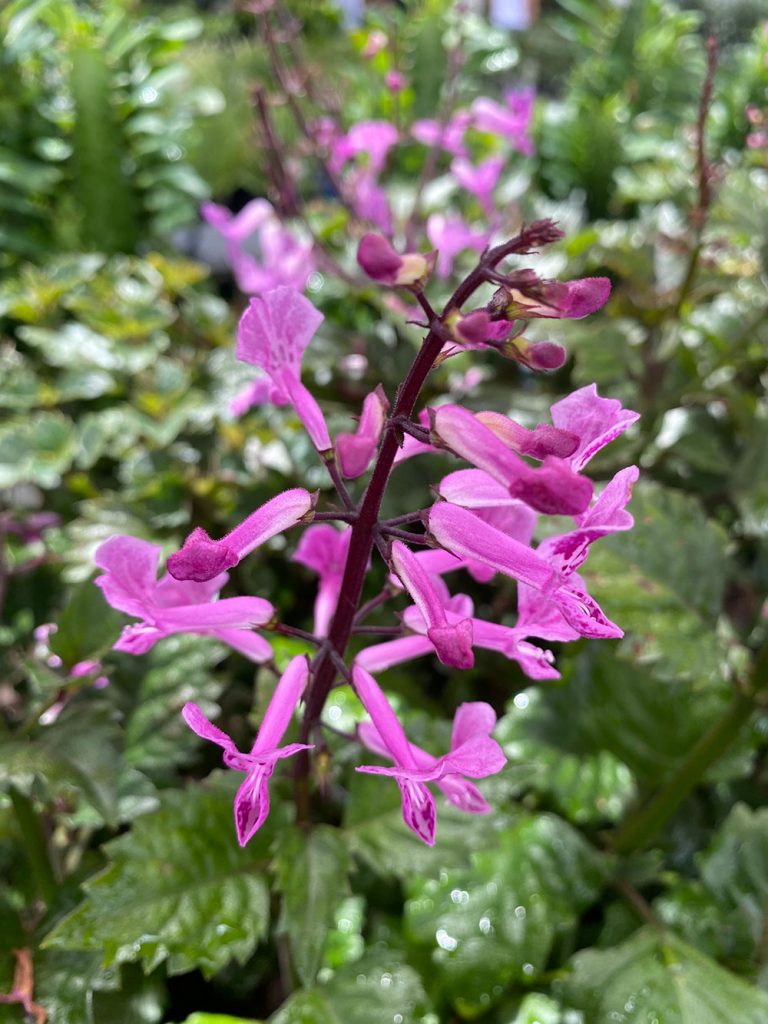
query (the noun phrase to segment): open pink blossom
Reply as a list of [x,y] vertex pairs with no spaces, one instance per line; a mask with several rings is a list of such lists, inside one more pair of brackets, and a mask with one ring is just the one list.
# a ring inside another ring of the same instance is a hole
[[319,586],[314,608],[314,634],[319,637],[326,637],[338,603],[351,534],[351,529],[338,530],[330,524],[320,523],[311,526],[305,530],[292,560],[315,572],[319,577]]
[[293,405],[311,440],[319,452],[330,452],[332,445],[323,414],[316,400],[300,380],[301,362],[304,351],[325,317],[296,288],[280,287],[252,299],[238,326],[237,356],[240,360],[257,366],[267,374],[281,394]]
[[272,205],[265,199],[257,198],[246,204],[237,214],[233,214],[227,207],[211,202],[202,203],[201,209],[202,217],[228,241],[241,244],[262,227],[268,219],[274,218],[275,214]]
[[276,219],[271,219],[264,224],[259,233],[259,256],[255,257],[236,245],[230,249],[230,260],[238,288],[246,295],[262,294],[278,287],[289,287],[303,290],[306,286],[308,278],[315,268],[312,243],[303,241]]
[[592,638],[623,637],[623,632],[607,618],[595,600],[587,593],[578,577],[562,573],[543,556],[485,521],[470,511],[445,502],[434,505],[429,514],[429,534],[443,547],[460,557],[468,557],[487,564],[497,571],[539,591],[556,604],[565,619],[580,635]]
[[331,170],[339,172],[350,159],[361,154],[366,155],[369,168],[376,176],[383,170],[389,150],[399,141],[399,132],[393,124],[382,120],[361,121],[353,125],[347,133],[337,138],[333,143],[330,162]]
[[391,235],[393,230],[392,214],[386,190],[381,186],[374,171],[366,167],[362,167],[350,174],[348,180],[348,186],[349,200],[356,215],[376,227],[386,235]]
[[514,149],[527,156],[533,155],[534,149],[529,133],[535,97],[535,91],[529,88],[519,90],[510,90],[506,93],[504,106],[487,97],[478,97],[473,103],[471,109],[472,123],[477,130],[495,135],[505,139]]
[[415,602],[426,624],[427,635],[442,663],[449,666],[464,669],[472,667],[474,660],[472,652],[472,624],[468,618],[452,624],[446,616],[444,595],[435,587],[433,580],[413,553],[401,541],[393,541],[391,548],[392,567]]
[[340,433],[335,440],[335,447],[342,474],[349,479],[355,479],[364,473],[371,463],[376,453],[389,409],[389,401],[379,385],[375,390],[367,395],[363,403],[363,407],[357,430],[353,433]]
[[465,111],[457,111],[444,126],[439,121],[432,119],[423,119],[415,121],[411,127],[411,133],[414,139],[426,146],[432,147],[437,146],[456,156],[466,157],[468,151],[464,143],[464,135],[471,121],[471,115]]
[[457,405],[446,405],[432,411],[433,434],[448,448],[472,463],[506,486],[511,497],[524,501],[532,508],[543,513],[575,515],[587,510],[593,492],[592,483],[585,477],[580,476],[562,459],[547,455],[540,467],[533,468],[526,463],[474,414]]
[[230,768],[247,774],[237,793],[234,802],[234,813],[238,842],[244,847],[264,822],[270,810],[268,783],[278,761],[302,750],[310,749],[310,745],[298,743],[279,746],[306,686],[308,675],[308,662],[306,656],[300,655],[292,659],[281,676],[269,705],[250,753],[245,755],[239,751],[229,736],[210,722],[195,703],[186,703],[182,711],[185,722],[197,735],[216,744],[223,749],[224,764]]
[[[489,737],[496,724],[496,714],[490,706],[482,701],[461,704],[455,713],[451,741],[451,751],[455,751],[473,736]],[[452,805],[466,812],[480,814],[490,813],[491,809],[476,786],[466,778],[457,774],[446,774],[434,782]],[[374,753],[386,759],[393,759],[389,749],[372,722],[364,722],[358,726],[358,735],[365,746]],[[440,760],[413,743],[409,743],[410,751],[421,769],[433,769]]]
[[505,163],[504,157],[491,157],[476,165],[465,159],[461,158],[454,159],[451,165],[451,171],[458,184],[477,198],[487,216],[491,216],[494,210],[493,193]]
[[143,654],[159,640],[177,633],[195,633],[214,636],[256,662],[268,661],[272,656],[271,646],[251,629],[267,624],[274,617],[274,608],[269,602],[257,597],[238,597],[215,600],[228,575],[222,573],[202,583],[190,581],[179,582],[167,574],[158,581],[157,576],[161,547],[143,540],[127,536],[114,536],[100,545],[95,554],[96,565],[106,572],[95,581],[101,588],[108,603],[113,607],[139,619],[139,623],[126,626],[113,648],[133,654]]
[[446,278],[450,276],[456,256],[469,248],[479,253],[487,246],[489,239],[488,233],[473,230],[459,215],[445,215],[441,213],[434,213],[429,216],[426,226],[426,231],[430,244],[438,251],[437,264],[437,273],[439,277]]
[[485,809],[485,802],[477,803],[475,794],[461,786],[466,778],[477,779],[498,773],[507,761],[499,745],[489,734],[495,723],[488,714],[488,706],[470,708],[455,722],[452,747],[449,753],[439,758],[432,758],[428,764],[412,749],[399,721],[383,692],[369,672],[357,665],[353,667],[353,685],[371,720],[377,736],[368,735],[394,763],[394,767],[358,766],[357,771],[394,777],[401,789],[404,822],[428,845],[434,845],[436,818],[434,798],[425,783],[432,781],[437,782],[455,776],[450,786],[455,801],[466,810]]
[[248,554],[274,536],[307,519],[314,508],[315,498],[303,488],[295,488],[283,492],[262,505],[220,540],[214,540],[201,528],[195,528],[186,539],[181,549],[168,558],[167,566],[172,578],[181,581],[206,582],[226,570],[236,565]]

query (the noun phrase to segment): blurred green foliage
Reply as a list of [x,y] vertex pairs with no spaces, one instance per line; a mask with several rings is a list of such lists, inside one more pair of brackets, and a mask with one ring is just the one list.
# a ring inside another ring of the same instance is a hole
[[[458,83],[466,99],[536,76],[544,86],[535,121],[536,156],[510,173],[509,196],[522,216],[557,216],[568,235],[544,263],[549,276],[610,275],[614,297],[599,316],[547,328],[571,353],[565,369],[543,381],[480,352],[445,363],[428,384],[428,399],[476,364],[488,373],[481,394],[465,400],[537,423],[554,397],[588,382],[643,414],[636,431],[596,464],[600,481],[633,460],[643,469],[632,503],[636,529],[597,544],[586,568],[590,589],[627,634],[620,643],[574,644],[557,652],[562,682],[532,685],[515,666],[485,653],[467,674],[420,662],[385,676],[414,741],[437,751],[447,743],[449,709],[464,700],[491,700],[509,766],[483,786],[494,813],[474,821],[441,804],[437,847],[428,850],[403,826],[396,786],[354,773],[355,744],[329,731],[313,831],[295,829],[290,774],[275,775],[269,824],[241,851],[230,824],[234,782],[180,719],[180,706],[192,699],[245,743],[273,681],[208,637],[169,637],[141,660],[110,651],[123,622],[92,585],[94,548],[112,533],[133,533],[173,549],[193,524],[218,535],[278,489],[328,486],[290,410],[263,408],[235,422],[225,408],[249,374],[231,357],[238,302],[223,299],[204,267],[169,250],[168,231],[193,218],[200,197],[263,188],[267,179],[251,116],[250,89],[267,68],[250,17],[216,9],[201,19],[119,3],[12,2],[0,15],[5,36],[0,83],[1,282],[0,287],[0,510],[4,612],[0,635],[0,992],[11,992],[26,950],[33,969],[27,993],[54,1024],[259,1024],[428,1024],[469,1020],[498,1024],[760,1024],[768,1018],[767,618],[768,572],[768,169],[763,151],[746,149],[746,104],[768,107],[768,38],[746,7],[726,26],[705,138],[713,175],[711,205],[702,212],[694,131],[705,66],[704,31],[722,24],[719,9],[680,10],[665,0],[638,0],[623,9],[602,0],[565,0],[529,34],[510,36],[467,18],[467,61]],[[420,337],[369,288],[354,293],[326,275],[313,295],[327,319],[307,358],[307,376],[337,430],[379,380],[392,392]],[[456,25],[450,4],[412,2],[405,21],[383,4],[370,17],[396,36],[409,81],[402,113],[434,114]],[[308,20],[302,41],[313,73],[328,68],[355,119],[393,113],[379,80],[387,65],[362,63],[362,34],[344,35],[331,5],[292,4]],[[267,594],[289,622],[308,625],[315,590],[277,540],[237,571],[231,592]],[[423,467],[398,468],[390,515],[428,503]],[[475,589],[479,613],[504,620],[514,607],[513,588]],[[361,709],[346,686],[334,691],[330,723],[351,733]],[[344,249],[343,220],[321,205],[315,180],[311,214],[323,236]],[[70,671],[89,659],[102,661],[106,689]],[[412,188],[413,158],[405,148],[393,187]],[[19,1001],[0,1003],[0,1022],[25,1020]],[[32,630],[48,621],[59,627],[44,646]],[[274,644],[278,664],[297,649],[287,638]],[[43,511],[59,518],[42,533],[30,524]],[[369,360],[356,374],[342,362],[352,352]]]

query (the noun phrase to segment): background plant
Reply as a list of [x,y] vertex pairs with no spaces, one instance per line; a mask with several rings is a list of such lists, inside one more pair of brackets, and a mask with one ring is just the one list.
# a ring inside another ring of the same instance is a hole
[[[765,717],[763,708],[766,572],[765,154],[747,148],[746,103],[767,106],[763,26],[730,32],[722,44],[704,139],[713,192],[702,221],[695,128],[706,61],[706,40],[694,16],[636,2],[626,13],[590,3],[557,11],[528,35],[505,40],[466,63],[467,98],[528,79],[553,92],[538,99],[533,132],[538,155],[515,166],[526,217],[556,215],[568,236],[547,265],[550,276],[609,273],[615,296],[599,318],[558,327],[569,362],[545,381],[477,353],[444,363],[434,388],[461,387],[468,368],[488,374],[485,404],[536,423],[553,397],[590,381],[644,414],[622,457],[639,459],[644,475],[633,499],[636,529],[592,552],[589,585],[628,632],[625,640],[559,651],[563,685],[531,685],[515,670],[480,657],[473,672],[454,676],[427,662],[391,673],[386,682],[416,742],[445,750],[442,700],[484,699],[505,711],[499,738],[512,763],[488,794],[499,809],[480,831],[442,813],[439,859],[410,838],[378,781],[356,777],[333,744],[326,783],[332,797],[339,775],[352,786],[349,802],[306,837],[291,830],[290,808],[275,796],[272,823],[242,855],[231,842],[231,785],[214,770],[217,758],[185,730],[177,710],[191,698],[245,738],[269,691],[269,677],[205,638],[169,639],[142,663],[107,651],[120,630],[89,581],[95,544],[113,532],[136,533],[175,549],[194,522],[217,535],[275,492],[300,483],[326,487],[291,414],[270,408],[233,421],[220,413],[244,382],[228,356],[236,317],[198,270],[167,256],[88,262],[75,254],[28,264],[3,284],[3,462],[5,585],[1,828],[3,992],[17,984],[56,1021],[210,1020],[224,1011],[246,1019],[450,1020],[600,1022],[635,1016],[694,1023],[764,1020]],[[351,303],[327,274],[316,300],[329,320],[306,367],[331,409],[332,429],[350,429],[345,412],[381,379],[397,379],[417,337],[382,309],[373,288]],[[295,622],[310,614],[313,583],[299,568],[288,578],[280,551],[266,551],[254,580],[246,563],[237,584],[243,594],[268,588]],[[3,102],[14,155],[38,160],[29,140],[45,136],[33,99],[16,87]],[[572,156],[595,152],[595,121],[610,140],[612,174],[602,194]],[[397,31],[406,75],[412,38],[427,46],[438,6],[424,5]],[[664,25],[675,74],[659,79],[646,59]],[[67,672],[83,659],[101,660],[111,685],[101,691]],[[73,202],[54,181],[32,189],[46,225],[50,206]],[[375,115],[385,93],[356,88],[350,120]],[[361,83],[381,74],[328,28]],[[42,945],[57,922],[80,905],[80,924],[64,943]],[[342,688],[328,711],[342,731],[354,725],[353,703]],[[252,169],[216,188],[219,201],[259,180]],[[616,99],[597,108],[589,85],[592,77],[615,84]],[[400,469],[404,498],[423,483],[416,462]],[[304,45],[321,54],[326,21],[309,26]],[[428,115],[432,92],[412,78],[413,102]],[[562,103],[575,141],[555,146]],[[51,620],[59,626],[44,649],[31,630]],[[36,537],[31,515],[45,512],[61,518]],[[278,662],[302,649],[293,638],[277,639]],[[0,1005],[8,1021],[24,1020],[21,1002]],[[39,716],[64,698],[69,702],[51,725]],[[445,64],[424,61],[437,87]],[[626,44],[613,59],[611,43],[624,26]],[[392,176],[409,181],[406,151]],[[507,52],[495,73],[484,62]],[[606,452],[603,480],[616,468]],[[204,140],[204,119],[189,129]]]

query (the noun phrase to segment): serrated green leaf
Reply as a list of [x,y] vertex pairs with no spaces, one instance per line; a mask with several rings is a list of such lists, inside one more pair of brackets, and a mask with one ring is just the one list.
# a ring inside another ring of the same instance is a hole
[[768,995],[720,967],[711,959],[670,933],[646,928],[621,945],[606,951],[589,950],[576,955],[572,960],[573,972],[564,985],[567,1004],[584,1011],[590,1024],[633,1024],[640,1021],[664,1024],[762,1024],[768,1019]]
[[226,657],[227,649],[211,638],[191,635],[179,635],[166,638],[146,656],[130,665],[131,675],[135,676],[130,694],[132,705],[125,728],[125,750],[126,762],[144,772],[165,777],[178,765],[189,761],[193,752],[199,745],[198,739],[185,724],[181,716],[181,709],[189,700],[198,703],[206,713],[215,713],[215,702],[221,692],[224,680],[215,676],[212,669]]
[[104,967],[140,960],[148,972],[167,959],[169,973],[176,974],[198,968],[208,977],[232,960],[243,963],[266,933],[269,917],[269,894],[264,875],[272,833],[267,825],[244,850],[237,845],[232,818],[233,787],[230,783],[205,788],[198,786],[163,794],[161,810],[138,818],[131,832],[104,846],[111,864],[85,885],[86,899],[51,931],[44,941],[44,948],[101,951]]
[[404,964],[397,953],[371,951],[363,959],[335,973],[328,983],[293,995],[270,1019],[270,1024],[391,1024],[395,1020],[400,1024],[419,1024],[424,1021],[426,998],[420,978],[412,968]]
[[495,1003],[512,980],[531,981],[543,971],[555,943],[573,930],[579,914],[593,901],[607,878],[608,862],[565,822],[549,814],[523,818],[496,838],[491,848],[473,855],[471,868],[454,871],[441,871],[439,879],[416,878],[409,883],[404,925],[415,942],[431,952],[432,967],[446,996],[462,1015],[475,1016]]
[[503,748],[511,765],[529,765],[532,769],[526,786],[552,799],[557,810],[570,821],[581,824],[618,820],[634,798],[635,788],[631,773],[625,764],[608,751],[569,753],[546,740],[546,733],[536,728],[541,719],[542,704],[547,698],[537,687],[521,692],[509,705],[507,713],[498,722],[494,735]]
[[120,984],[119,970],[101,968],[100,958],[97,954],[52,950],[37,951],[34,957],[34,991],[36,1000],[48,1011],[50,1021],[56,1024],[99,1024],[93,1013],[93,995],[95,991],[106,992],[116,989]]
[[27,740],[9,740],[0,745],[0,782],[13,783],[28,792],[34,779],[41,780],[49,796],[79,793],[105,822],[115,825],[118,820],[117,795],[118,776],[121,766],[121,732],[113,710],[102,702],[94,700],[67,705],[53,724],[42,729],[34,738]]
[[[415,836],[403,822],[401,797],[396,786],[387,784],[388,780],[356,772],[350,779],[343,833],[351,853],[361,858],[378,873],[406,880],[416,872],[430,873],[434,866],[434,851]],[[465,814],[439,798],[436,842],[440,850],[440,864],[447,868],[468,865],[471,851],[482,849],[501,830],[509,824],[510,818],[503,813],[498,812],[481,819]]]
[[707,519],[695,497],[641,481],[634,490],[631,506],[636,526],[625,534],[603,539],[592,548],[585,572],[592,593],[606,608],[627,634],[619,647],[635,663],[652,666],[656,676],[677,679],[691,678],[700,686],[724,676],[725,650],[715,630],[721,607],[725,580],[725,536],[718,527]]
[[282,907],[278,929],[288,936],[294,967],[303,986],[308,987],[313,984],[322,963],[327,937],[338,905],[348,892],[349,855],[338,829],[319,824],[308,834],[293,830],[281,833],[275,860],[278,888],[282,895]]

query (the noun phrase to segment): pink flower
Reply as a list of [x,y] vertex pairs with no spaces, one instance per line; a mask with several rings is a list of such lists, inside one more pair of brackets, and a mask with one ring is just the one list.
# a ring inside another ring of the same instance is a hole
[[95,580],[111,606],[142,621],[125,628],[114,649],[133,654],[143,654],[159,640],[176,633],[196,633],[214,636],[256,662],[268,661],[272,655],[269,644],[250,629],[269,623],[275,612],[269,601],[254,597],[239,597],[214,600],[227,580],[226,574],[217,575],[203,583],[189,581],[181,583],[167,574],[158,581],[157,572],[161,551],[160,546],[130,536],[116,536],[106,540],[96,551],[95,562],[106,573]]
[[[473,702],[460,705],[454,717],[450,750],[455,751],[471,738],[478,736],[489,736],[496,724],[496,715],[491,706],[483,702]],[[446,774],[434,782],[452,805],[466,812],[481,814],[490,813],[491,809],[476,786],[467,779],[457,774]],[[366,747],[381,757],[392,760],[392,756],[388,747],[371,721],[358,726],[358,735]],[[410,751],[421,769],[434,769],[439,760],[413,743],[409,743]]]
[[208,582],[226,570],[235,566],[248,554],[274,536],[307,519],[314,507],[315,499],[310,493],[300,487],[283,492],[268,501],[252,513],[221,540],[212,540],[202,528],[195,528],[186,539],[181,549],[168,558],[167,567],[172,577],[178,581]]
[[357,478],[365,472],[375,456],[389,409],[389,402],[380,385],[365,398],[361,415],[356,433],[340,433],[335,440],[335,446],[340,467],[343,475],[349,479]]
[[466,509],[444,502],[433,506],[429,514],[429,533],[439,544],[459,557],[476,559],[538,591],[555,604],[566,620],[580,635],[592,638],[620,637],[624,633],[605,616],[597,603],[587,593],[576,574],[568,576],[560,572],[544,557]]
[[353,667],[353,681],[356,692],[372,720],[375,735],[369,731],[368,736],[394,763],[395,767],[360,766],[356,770],[372,774],[388,775],[395,778],[401,791],[405,823],[428,845],[434,845],[436,818],[434,798],[425,783],[431,781],[439,782],[447,779],[454,801],[465,809],[485,811],[487,805],[465,786],[465,778],[483,778],[499,772],[507,761],[498,743],[488,735],[495,724],[495,715],[487,705],[471,707],[455,721],[451,752],[440,758],[420,758],[416,748],[412,748],[393,710],[374,678],[358,665]]
[[426,231],[430,244],[438,251],[437,272],[439,277],[446,278],[450,276],[455,258],[458,254],[468,249],[480,252],[487,246],[489,238],[488,233],[475,231],[459,216],[434,213],[427,220]]
[[[564,282],[534,280],[530,286],[531,295],[514,289],[509,293],[513,299],[509,311],[514,317],[529,318],[554,318],[581,319],[595,312],[604,306],[610,296],[611,284],[609,278],[599,277],[591,277]],[[521,282],[522,289],[527,282]]]
[[533,155],[534,149],[529,133],[530,124],[533,112],[535,93],[532,88],[517,90],[509,90],[505,95],[506,107],[486,97],[479,97],[472,103],[471,112],[474,127],[478,130],[502,137],[521,153],[528,156]]
[[361,52],[362,56],[369,59],[373,57],[388,45],[388,38],[385,33],[380,30],[372,30],[368,35],[364,46]]
[[466,131],[471,121],[471,115],[465,111],[459,111],[443,126],[435,119],[424,119],[415,121],[411,127],[411,134],[419,142],[428,147],[440,146],[444,150],[457,156],[467,156],[467,150],[463,140]]
[[319,586],[314,608],[314,634],[319,637],[326,637],[338,603],[351,534],[351,529],[337,530],[333,525],[321,523],[310,526],[303,534],[292,560],[315,572],[319,577]]
[[413,553],[399,541],[393,541],[391,548],[392,567],[415,602],[426,624],[427,636],[442,663],[449,666],[464,669],[471,668],[474,662],[472,650],[472,621],[467,618],[455,623],[449,622],[445,612],[445,598],[435,586],[430,576]]
[[445,404],[432,412],[433,432],[447,447],[473,464],[507,487],[509,495],[527,503],[530,507],[546,514],[576,515],[586,510],[593,493],[592,483],[586,478],[579,476],[564,460],[548,455],[540,467],[532,469],[477,416],[459,406]]
[[551,406],[552,421],[556,429],[572,434],[578,438],[578,446],[566,459],[574,470],[579,471],[604,447],[619,436],[633,423],[639,419],[639,413],[622,407],[619,400],[601,398],[598,394],[596,385],[592,384],[578,390]]
[[295,709],[304,691],[308,676],[308,662],[306,656],[300,655],[293,658],[280,678],[263,720],[250,754],[244,754],[238,751],[230,737],[211,723],[195,703],[187,703],[181,711],[185,722],[197,735],[220,746],[224,750],[223,759],[227,767],[247,774],[237,793],[234,802],[234,814],[238,841],[241,847],[246,845],[268,816],[270,805],[268,783],[278,760],[311,747],[307,744],[295,743],[278,747],[290,723]]
[[303,295],[294,288],[280,287],[252,299],[238,326],[237,356],[240,360],[257,366],[267,374],[283,399],[291,403],[318,451],[322,453],[333,449],[323,415],[317,402],[300,380],[301,364],[303,353],[324,317]]
[[237,214],[233,214],[227,207],[211,202],[202,203],[201,210],[203,218],[223,236],[227,241],[241,244],[262,227],[267,221],[275,216],[273,207],[267,200],[257,198],[246,204]]
[[485,213],[490,217],[494,210],[493,193],[505,163],[504,157],[492,157],[475,166],[467,160],[462,158],[455,158],[451,165],[451,171],[460,186],[477,197]]
[[389,151],[399,140],[399,132],[394,125],[386,121],[374,120],[355,123],[346,134],[339,137],[333,142],[330,163],[331,169],[338,173],[351,158],[361,154],[366,154],[369,169],[377,176],[383,168]]
[[367,168],[360,168],[348,177],[348,181],[351,204],[357,216],[369,222],[387,235],[391,235],[393,229],[391,211],[386,191],[379,184],[375,173]]

